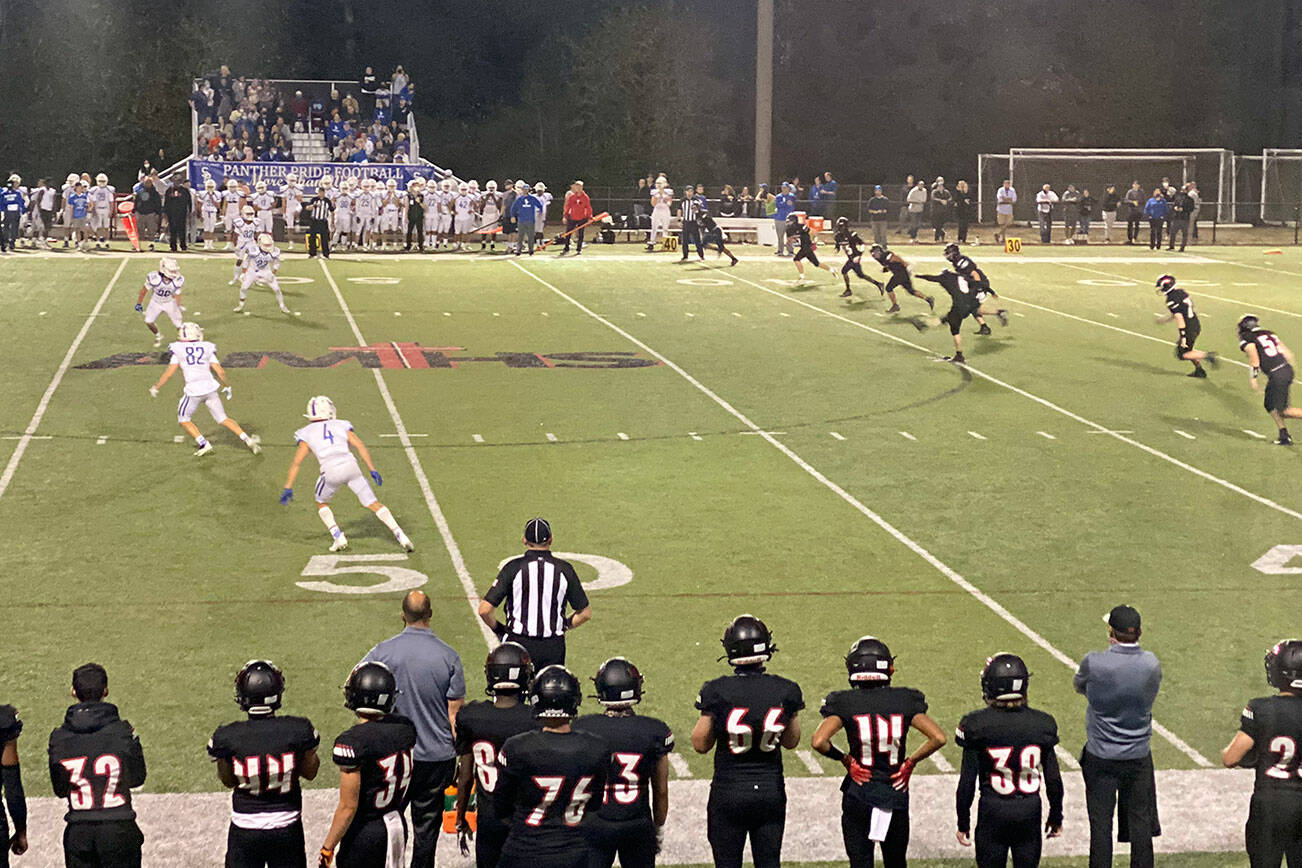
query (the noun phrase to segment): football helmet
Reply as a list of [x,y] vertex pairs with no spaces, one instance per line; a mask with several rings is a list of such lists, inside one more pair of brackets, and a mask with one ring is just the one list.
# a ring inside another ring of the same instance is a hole
[[294,173],[288,173],[285,177],[285,181],[286,185],[291,186],[296,186],[298,183],[298,176]]
[[97,185],[101,187],[107,186],[109,180],[107,174],[100,172],[102,173],[97,174],[95,180]]
[[257,242],[260,249],[265,252],[270,252],[274,246],[274,238],[268,233],[261,233],[258,237]]
[[479,188],[479,184],[477,180],[473,179],[467,182],[469,189],[473,192],[478,192]]
[[469,193],[469,184],[463,182],[458,185],[457,189],[459,194],[465,195]]
[[494,180],[487,181],[485,186],[487,191],[492,192],[496,192],[498,189],[498,183]]
[[165,276],[170,278],[174,278],[180,275],[180,270],[178,262],[173,258],[169,257],[165,257],[160,260],[158,271]]
[[654,185],[657,189],[662,189],[667,186],[668,182],[665,176],[661,175],[656,178]]
[[955,261],[961,254],[958,244],[951,242],[945,246],[943,253],[945,259],[951,262]]
[[244,205],[241,210],[241,215],[247,220],[254,218],[256,213],[254,208],[250,205]]
[[878,244],[873,244],[869,252],[872,258],[880,261],[886,254],[886,249],[882,246]]
[[581,689],[578,679],[562,665],[552,664],[542,669],[534,678],[530,692],[530,702],[535,717],[549,719],[576,717],[582,700]]
[[344,685],[345,707],[361,714],[385,715],[391,712],[395,704],[397,691],[395,676],[388,666],[378,661],[365,661],[355,666]]
[[533,188],[534,192],[546,192],[546,187],[544,183],[540,181],[536,183]]
[[397,188],[397,181],[393,178],[389,178],[386,182],[386,187],[392,190]]
[[203,332],[201,328],[197,323],[191,322],[183,322],[178,332],[178,340],[188,342],[199,341],[203,339]]
[[451,192],[453,188],[452,187],[452,181],[449,179],[443,179],[440,184],[441,189],[445,192]]
[[76,184],[79,178],[79,176],[75,173],[69,173],[66,179],[65,184],[72,186]]
[[727,661],[734,666],[745,666],[766,663],[778,649],[774,643],[771,632],[761,620],[753,615],[744,614],[735,618],[726,629],[721,640]]
[[323,421],[337,418],[336,408],[332,400],[328,396],[320,395],[309,399],[304,417],[311,421]]
[[1176,280],[1172,274],[1163,274],[1157,280],[1155,284],[1158,294],[1164,294],[1175,288]]
[[1268,683],[1278,689],[1302,688],[1302,640],[1288,639],[1276,644],[1265,656],[1265,666]]
[[329,175],[324,175],[319,182],[319,186],[328,189],[332,187],[334,183],[333,177]]
[[211,191],[216,189],[216,183],[214,179],[209,178],[204,181],[204,186],[205,190]]
[[533,678],[533,665],[528,651],[520,644],[508,641],[502,643],[489,652],[485,664],[486,692],[490,695],[501,693],[525,693],[529,688]]
[[837,218],[835,224],[838,229],[843,229],[848,227],[849,222],[847,217],[842,216]]
[[281,670],[268,660],[251,660],[244,665],[235,678],[235,700],[242,710],[251,714],[269,714],[281,706],[285,683]]
[[21,177],[15,173],[11,173],[8,177],[8,183],[12,185],[16,185],[21,183]]
[[1241,339],[1245,338],[1248,335],[1259,328],[1259,322],[1257,316],[1253,315],[1246,315],[1241,318],[1237,324],[1237,331]]
[[514,189],[519,193],[523,193],[527,191],[527,185],[524,181],[520,180],[515,182]]
[[262,193],[266,192],[267,189],[267,185],[265,181],[260,180],[255,183],[255,192]]
[[889,684],[894,672],[894,658],[886,644],[874,636],[864,636],[857,640],[851,647],[845,658],[845,663],[851,685],[856,686],[863,684]]
[[225,181],[225,187],[229,190],[233,190],[237,189],[238,185],[236,180],[232,178]]
[[981,673],[981,684],[983,697],[987,702],[1026,699],[1028,693],[1030,673],[1025,663],[1019,656],[1009,653],[998,653],[988,659]]
[[604,706],[619,707],[631,705],[641,701],[643,692],[644,679],[637,667],[624,657],[613,657],[601,665],[594,679],[597,700]]

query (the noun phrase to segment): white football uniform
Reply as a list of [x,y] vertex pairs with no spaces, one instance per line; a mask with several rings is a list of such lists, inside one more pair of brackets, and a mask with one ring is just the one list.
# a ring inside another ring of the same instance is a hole
[[222,199],[222,193],[216,190],[210,191],[204,190],[197,194],[203,225],[203,231],[208,234],[215,231],[217,217],[220,210]]
[[335,227],[335,239],[336,243],[341,237],[346,239],[353,229],[353,197],[349,194],[341,194],[334,199],[335,203],[334,217]]
[[280,194],[283,202],[284,218],[287,230],[297,225],[299,215],[302,209],[302,189],[296,185],[287,184],[282,189]]
[[468,194],[457,196],[454,201],[454,222],[456,234],[468,234],[474,226],[473,220],[474,198]]
[[107,230],[110,226],[116,189],[110,185],[101,187],[97,185],[88,189],[88,196],[90,208],[90,229],[95,230]]
[[502,198],[500,193],[486,193],[482,198],[481,225],[488,226],[501,218],[501,206]]
[[246,290],[255,283],[261,283],[274,289],[279,289],[276,273],[280,265],[281,251],[274,245],[271,251],[264,251],[255,245],[252,249],[246,251],[244,260],[245,270],[241,279],[241,289]]
[[432,233],[437,231],[439,223],[439,206],[442,193],[436,189],[426,189],[423,195],[424,211],[424,228],[427,233]]
[[452,215],[452,204],[455,199],[455,195],[449,191],[440,191],[438,202],[437,227],[438,232],[445,235],[451,233],[453,220]]
[[257,250],[257,237],[259,230],[256,217],[252,220],[246,220],[241,216],[234,219],[233,223],[229,224],[236,237],[235,250],[237,260],[242,262],[251,250]]
[[295,432],[295,442],[306,443],[314,453],[320,465],[320,474],[314,491],[317,503],[329,503],[339,488],[346,485],[355,493],[363,506],[368,507],[378,501],[373,492],[349,446],[348,435],[354,428],[349,421],[339,419],[312,422]]
[[653,244],[658,238],[668,235],[671,216],[671,206],[674,198],[673,189],[666,187],[660,190],[653,190],[650,197],[652,207],[650,240]]
[[380,218],[380,231],[398,231],[401,227],[401,216],[404,206],[405,193],[397,191],[391,195],[387,193],[382,196],[382,208]]
[[227,189],[220,191],[221,200],[223,204],[223,221],[229,232],[233,225],[240,216],[242,195],[238,189],[234,190]]
[[360,237],[374,229],[377,203],[376,194],[364,190],[357,190],[353,195],[354,232]]
[[227,418],[218,393],[220,386],[211,369],[211,364],[217,362],[217,350],[213,343],[206,341],[176,341],[168,345],[171,355],[170,363],[179,366],[185,380],[184,393],[177,410],[178,422],[188,422],[201,404],[207,406],[214,421],[219,424]]
[[170,278],[157,271],[148,273],[145,283],[150,292],[150,299],[144,313],[144,321],[148,324],[154,323],[160,314],[166,314],[178,330],[182,324],[182,313],[178,298],[183,289],[185,281],[184,275]]
[[544,192],[535,195],[543,205],[537,212],[536,219],[536,231],[541,234],[543,232],[546,220],[546,212],[554,197],[550,192]]
[[256,211],[255,220],[259,233],[271,233],[273,228],[273,211],[275,204],[275,195],[269,193],[255,194],[250,201]]

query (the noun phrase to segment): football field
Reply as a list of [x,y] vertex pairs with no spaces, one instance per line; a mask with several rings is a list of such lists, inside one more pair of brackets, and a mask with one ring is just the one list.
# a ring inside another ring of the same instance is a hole
[[[725,672],[718,640],[731,617],[746,611],[765,619],[781,649],[770,668],[803,686],[810,732],[821,696],[845,684],[842,654],[862,634],[881,636],[898,657],[896,683],[921,688],[943,730],[980,704],[979,669],[995,651],[1020,653],[1033,671],[1031,702],[1059,718],[1066,773],[1083,745],[1085,703],[1070,686],[1075,660],[1108,642],[1102,615],[1118,602],[1136,605],[1165,672],[1153,742],[1167,851],[1238,850],[1251,777],[1218,769],[1245,700],[1267,693],[1261,657],[1273,642],[1299,632],[1294,551],[1302,553],[1301,455],[1279,446],[1236,344],[1234,323],[1247,312],[1302,352],[1302,253],[1203,247],[1184,255],[1128,247],[966,251],[986,270],[1012,316],[988,338],[964,323],[965,367],[939,360],[953,351],[948,328],[915,329],[926,304],[901,293],[899,315],[864,281],[844,300],[839,276],[816,270],[798,287],[792,265],[753,247],[733,269],[619,245],[568,257],[338,255],[325,265],[292,252],[281,271],[290,317],[259,287],[238,315],[228,254],[182,257],[187,313],[217,346],[235,393],[225,409],[264,446],[254,457],[201,410],[194,419],[217,450],[199,459],[175,422],[179,376],[154,400],[147,392],[166,364],[132,307],[152,255],[12,255],[1,268],[0,595],[4,601],[0,702],[18,705],[27,726],[20,743],[28,795],[49,796],[44,738],[62,719],[71,669],[92,659],[109,669],[111,696],[140,733],[150,767],[141,825],[165,794],[210,794],[220,788],[203,748],[213,727],[236,716],[231,679],[247,659],[274,659],[288,677],[285,711],[310,716],[326,740],[350,725],[339,685],[370,646],[398,631],[400,593],[421,586],[435,601],[434,629],[463,655],[471,699],[481,696],[486,639],[473,610],[532,515],[545,515],[591,589],[594,619],[569,637],[569,665],[585,682],[608,656],[628,656],[647,677],[643,712],[664,718],[678,735],[668,861],[705,861],[703,794],[712,764],[687,744],[700,683]],[[336,556],[311,504],[315,462],[308,458],[289,507],[277,501],[308,397],[327,394],[369,447],[385,483],[376,491],[417,545],[409,556],[347,490],[333,504],[352,547]],[[792,861],[838,859],[836,767],[807,750],[785,760],[793,785],[787,854]],[[953,857],[953,782],[961,754],[950,741],[914,795],[913,853]],[[1188,379],[1152,284],[1166,271],[1191,293],[1204,327],[1198,346],[1226,354],[1207,380]],[[218,864],[226,819],[220,796],[193,796],[216,840],[199,856],[153,851],[179,865]],[[1084,853],[1084,802],[1069,783],[1066,839],[1046,845],[1048,857]],[[942,269],[939,246],[898,249],[923,274]],[[1163,865],[1247,865],[1237,854],[1169,858]],[[335,787],[338,775],[325,768],[315,786]],[[331,795],[318,793],[314,817],[328,811]],[[59,829],[32,830],[52,847]],[[308,818],[309,846],[325,832]]]

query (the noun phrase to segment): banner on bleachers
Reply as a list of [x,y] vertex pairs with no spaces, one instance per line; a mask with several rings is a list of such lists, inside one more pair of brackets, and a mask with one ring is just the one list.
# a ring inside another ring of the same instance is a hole
[[332,177],[336,186],[346,176],[360,180],[367,177],[375,178],[382,187],[391,177],[397,181],[399,188],[405,188],[408,181],[415,177],[438,179],[433,167],[426,165],[395,163],[320,163],[298,162],[231,162],[190,159],[188,169],[189,180],[192,188],[201,189],[208,178],[215,181],[219,187],[232,178],[250,187],[258,181],[265,181],[270,189],[280,188],[288,174],[295,174],[301,187],[311,190],[316,187],[320,178],[328,175]]

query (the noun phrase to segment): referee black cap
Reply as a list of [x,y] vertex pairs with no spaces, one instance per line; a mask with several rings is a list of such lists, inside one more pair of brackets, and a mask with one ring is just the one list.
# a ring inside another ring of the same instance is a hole
[[550,525],[544,518],[537,517],[527,521],[524,533],[524,539],[526,543],[533,545],[543,545],[549,543],[553,537]]

